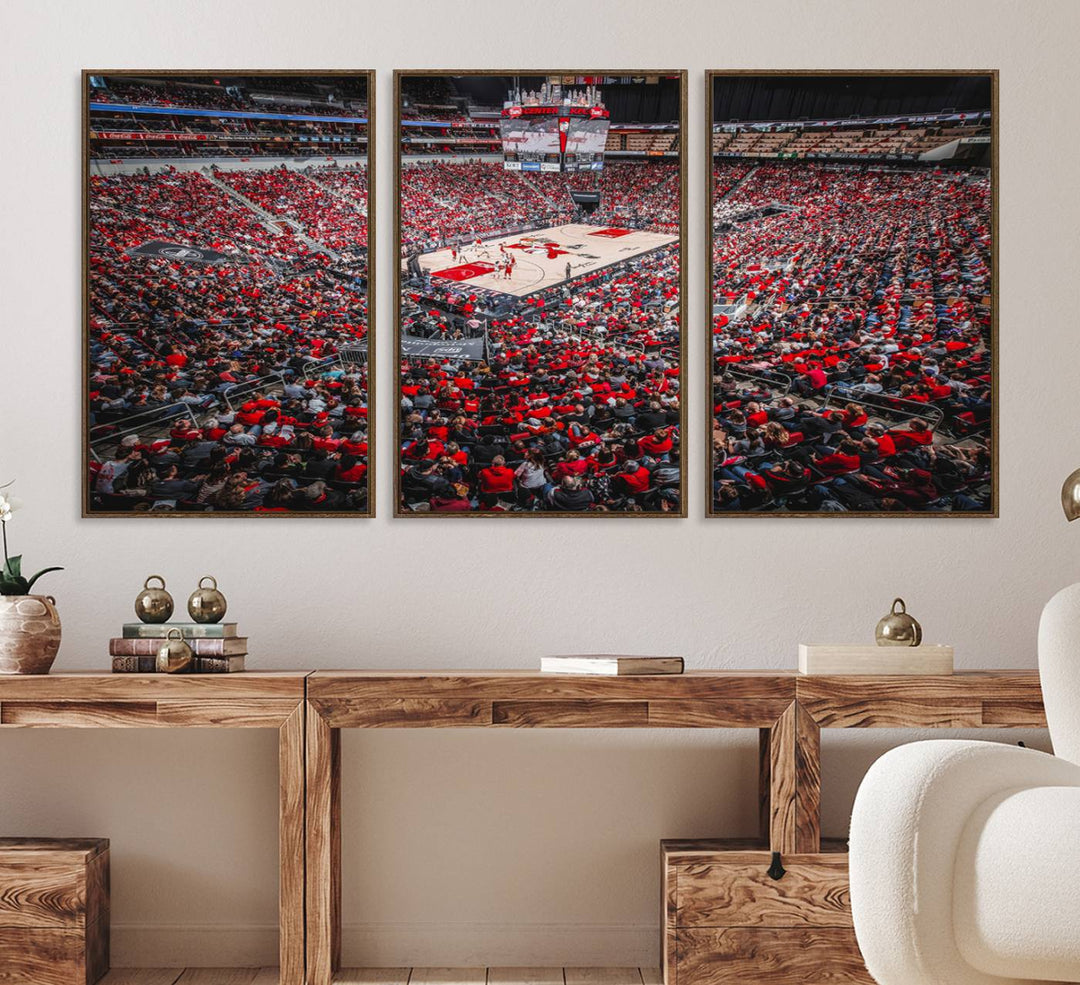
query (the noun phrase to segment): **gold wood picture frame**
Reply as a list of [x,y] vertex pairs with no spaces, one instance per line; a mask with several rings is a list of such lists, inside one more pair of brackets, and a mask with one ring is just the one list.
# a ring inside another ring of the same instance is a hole
[[[394,245],[397,268],[394,308],[395,442],[395,517],[687,517],[685,468],[686,240],[686,72],[682,70],[483,70],[399,70],[394,73],[395,126]],[[585,298],[587,284],[608,283],[653,263],[668,292],[638,323],[649,329],[635,338],[620,320],[636,288],[626,281],[597,303],[617,310],[605,326],[596,315],[597,297]],[[626,182],[623,157],[656,182],[633,197],[605,193],[616,180]],[[572,327],[556,315],[557,303],[591,312]],[[606,93],[638,87],[632,112],[629,98]],[[401,188],[410,168],[409,202]],[[540,325],[535,332],[522,327],[526,318]],[[617,426],[616,409],[631,427]],[[462,364],[475,368],[453,377]],[[670,275],[672,253],[679,271]]]
[[375,72],[370,70],[124,70],[82,71],[83,239],[82,517],[373,517],[375,512]]
[[[994,70],[799,71],[719,70],[707,72],[705,168],[707,221],[706,346],[709,385],[704,433],[706,514],[710,517],[995,517],[999,516],[998,257],[998,72]],[[876,209],[881,221],[865,219]]]

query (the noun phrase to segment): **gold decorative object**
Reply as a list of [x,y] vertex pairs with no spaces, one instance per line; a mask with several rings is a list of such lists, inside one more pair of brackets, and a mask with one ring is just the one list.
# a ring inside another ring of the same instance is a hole
[[907,613],[903,598],[896,598],[893,602],[890,612],[878,622],[875,634],[877,646],[919,646],[922,640],[922,629],[917,620]]
[[61,626],[53,596],[23,595],[0,595],[0,674],[47,674],[57,654],[61,639]]
[[[198,582],[198,587],[189,598],[187,607],[192,620],[198,623],[215,623],[220,621],[226,613],[227,603],[225,596],[218,590],[216,579],[212,576],[205,576]],[[207,581],[211,582],[211,588],[204,588],[203,583]]]
[[[144,588],[136,598],[134,607],[138,619],[145,623],[158,624],[168,621],[174,610],[174,602],[172,596],[166,589],[165,579],[158,575],[151,575],[145,581]],[[160,581],[160,587],[151,588],[151,582],[155,580]]]
[[1080,517],[1080,468],[1070,474],[1063,484],[1061,492],[1061,501],[1063,510],[1068,521],[1072,521]]
[[188,669],[192,664],[194,657],[193,651],[184,639],[180,629],[174,627],[168,630],[167,636],[157,651],[156,664],[156,671],[162,673],[179,673]]

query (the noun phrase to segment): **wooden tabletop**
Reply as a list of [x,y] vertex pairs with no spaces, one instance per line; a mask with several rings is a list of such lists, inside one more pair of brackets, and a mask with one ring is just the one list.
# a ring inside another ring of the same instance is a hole
[[979,670],[947,676],[882,676],[800,675],[796,670],[704,670],[675,675],[618,676],[556,675],[530,670],[304,670],[208,675],[124,674],[73,672],[34,676],[0,676],[0,726],[60,725],[71,726],[279,726],[305,697],[329,727],[439,727],[448,726],[563,727],[770,728],[794,701],[822,728],[881,727],[1040,727],[1046,724],[1037,670]]
[[293,671],[243,672],[227,674],[142,674],[89,671],[55,672],[44,675],[0,675],[0,700],[7,698],[54,698],[58,700],[106,697],[122,698],[152,695],[172,696],[204,694],[221,694],[239,697],[280,697],[304,695],[304,681],[311,671]]
[[793,670],[706,670],[674,675],[613,676],[561,675],[531,671],[471,670],[338,670],[313,672],[307,679],[308,701],[330,727],[444,727],[467,726],[568,727],[771,727],[792,702],[798,701],[821,727],[950,726],[954,727],[1015,726],[1037,727],[1045,724],[1037,670],[994,670],[963,672],[948,676],[804,676]]
[[809,675],[798,678],[797,701],[821,727],[942,727],[965,728],[994,727],[1046,727],[1039,676],[1036,670],[985,670],[958,673],[946,676],[859,676]]
[[87,672],[59,673],[36,676],[0,676],[0,726],[108,727],[199,726],[245,727],[279,727],[304,702],[306,671],[287,671],[200,675],[122,674]]

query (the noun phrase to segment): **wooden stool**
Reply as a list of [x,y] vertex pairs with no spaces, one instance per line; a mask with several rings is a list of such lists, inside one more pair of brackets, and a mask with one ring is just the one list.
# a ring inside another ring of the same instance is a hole
[[93,985],[109,971],[109,841],[105,839],[9,839],[0,839],[0,980],[9,985]]

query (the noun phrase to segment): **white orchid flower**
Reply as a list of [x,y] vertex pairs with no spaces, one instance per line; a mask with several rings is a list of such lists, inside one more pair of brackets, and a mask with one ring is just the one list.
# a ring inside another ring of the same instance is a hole
[[[21,500],[7,493],[0,492],[0,522],[7,523],[11,518],[13,512],[21,508],[23,504]],[[0,487],[0,489],[5,489],[11,485],[10,482]]]

